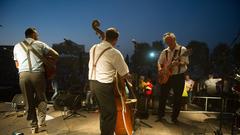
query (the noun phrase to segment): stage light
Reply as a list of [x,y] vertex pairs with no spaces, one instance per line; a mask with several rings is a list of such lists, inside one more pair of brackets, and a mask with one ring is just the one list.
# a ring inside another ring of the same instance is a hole
[[149,54],[150,58],[154,58],[155,57],[155,53],[154,52],[150,52]]

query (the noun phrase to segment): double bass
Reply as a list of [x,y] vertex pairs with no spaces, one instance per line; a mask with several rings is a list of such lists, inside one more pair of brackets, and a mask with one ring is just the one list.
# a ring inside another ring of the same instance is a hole
[[[116,108],[117,106],[117,116],[116,121],[115,134],[118,135],[132,135],[134,130],[134,116],[136,109],[136,104],[137,100],[132,88],[132,84],[126,80],[124,80],[120,79],[120,74],[119,76],[116,72],[115,82],[114,80],[115,86],[114,93]],[[105,39],[105,35],[104,32],[99,29],[100,23],[98,20],[94,20],[92,23],[92,27],[96,32],[97,35],[103,40]],[[132,93],[131,94],[133,98],[131,99],[127,97],[126,90],[127,90]]]

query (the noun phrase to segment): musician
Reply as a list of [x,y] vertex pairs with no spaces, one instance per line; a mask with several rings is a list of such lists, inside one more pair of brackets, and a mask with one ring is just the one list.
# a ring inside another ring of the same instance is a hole
[[185,77],[185,83],[184,92],[186,88],[186,90],[188,95],[188,102],[191,103],[192,103],[193,90],[194,84],[195,82],[191,79],[189,74],[186,74]]
[[162,51],[159,57],[158,62],[158,69],[159,73],[164,75],[168,69],[166,66],[167,65],[171,64],[172,66],[172,73],[167,82],[163,84],[160,85],[161,89],[159,101],[158,120],[156,121],[159,121],[164,117],[165,113],[165,107],[167,98],[169,94],[170,89],[173,89],[174,93],[173,98],[173,112],[171,118],[172,122],[177,123],[178,121],[177,119],[180,111],[181,105],[181,97],[183,92],[185,80],[184,75],[187,69],[187,65],[189,64],[189,61],[187,56],[183,56],[179,59],[177,60],[173,60],[188,50],[183,46],[179,45],[176,41],[176,37],[175,37],[174,33],[168,32],[163,35],[163,40],[167,45],[168,47]]
[[216,96],[217,94],[217,83],[223,79],[219,78],[214,78],[213,74],[209,74],[208,77],[208,78],[205,82],[205,84],[204,82],[207,91],[207,95],[210,96]]
[[113,135],[116,123],[116,119],[117,113],[114,97],[114,77],[116,73],[116,72],[120,75],[122,79],[125,78],[129,78],[130,76],[128,67],[124,60],[124,59],[120,51],[115,48],[116,45],[118,40],[119,34],[119,32],[114,28],[109,28],[105,33],[105,38],[101,43],[93,45],[93,46],[90,50],[89,57],[90,55],[89,66],[89,75],[90,89],[92,90],[96,97],[99,106],[100,116],[100,125],[101,135]]
[[[38,126],[46,126],[45,118],[46,118],[47,105],[45,92],[46,90],[46,82],[45,73],[44,75],[45,70],[43,64],[43,62],[34,54],[33,54],[31,50],[30,52],[27,46],[31,46],[33,48],[40,54],[44,56],[45,55],[51,56],[53,59],[57,59],[59,55],[56,51],[51,48],[46,44],[38,40],[38,33],[36,29],[34,28],[28,28],[25,32],[25,38],[23,42],[17,43],[14,47],[14,58],[17,69],[18,67],[19,77],[19,82],[21,90],[22,94],[23,93],[26,105],[27,113],[27,120],[31,120],[31,126],[36,129],[35,130],[37,133]],[[38,116],[36,113],[36,107],[38,110]]]

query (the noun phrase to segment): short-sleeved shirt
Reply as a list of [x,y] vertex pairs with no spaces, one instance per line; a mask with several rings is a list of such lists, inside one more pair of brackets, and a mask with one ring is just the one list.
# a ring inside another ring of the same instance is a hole
[[[27,53],[24,50],[20,44],[21,43],[19,43],[14,46],[13,56],[14,54],[14,60],[19,62],[19,73],[22,72],[26,72],[30,71],[27,57]],[[32,39],[33,38],[27,38],[25,39],[29,44],[33,41],[32,46],[40,55],[44,55],[47,54],[50,49],[50,47],[46,44],[40,41]],[[30,50],[30,57],[32,68],[32,72],[43,72],[45,71],[43,66],[43,62],[34,54]]]
[[[183,46],[181,46],[177,44],[175,48],[172,51],[169,47],[163,50],[160,55],[158,60],[158,64],[162,65],[163,64],[169,65],[172,61],[172,59],[174,55],[174,53],[176,53],[175,56],[179,56],[180,47],[181,49],[180,55],[186,52],[188,50]],[[177,66],[175,66],[172,68],[173,72],[172,74],[174,75],[186,72],[187,68],[187,65],[182,66],[181,64],[180,69],[180,70],[178,73],[179,67]],[[189,62],[188,56],[183,56],[179,59],[182,61],[188,64]],[[166,54],[167,52],[167,56]]]
[[[116,72],[121,76],[126,75],[129,71],[128,67],[120,51],[112,47],[112,46],[109,42],[105,41],[102,41],[101,43],[93,45],[93,46],[90,50],[89,56],[90,54],[89,67],[89,74],[88,76],[89,80],[96,80],[102,83],[112,83],[114,79]],[[95,47],[95,51],[94,64],[101,53],[101,52],[110,47],[112,48],[104,52],[102,56],[99,59],[96,65],[96,68],[93,68],[93,51]]]
[[205,81],[205,86],[207,87],[207,91],[209,94],[213,94],[217,92],[216,88],[216,84],[217,82],[223,80],[220,78],[209,78],[209,79]]

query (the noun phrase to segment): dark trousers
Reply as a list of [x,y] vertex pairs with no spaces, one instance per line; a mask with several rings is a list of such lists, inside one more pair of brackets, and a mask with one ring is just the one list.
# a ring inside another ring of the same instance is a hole
[[159,108],[158,113],[159,111],[159,116],[160,118],[164,116],[165,115],[165,111],[166,101],[168,97],[170,89],[173,89],[174,94],[173,97],[173,108],[172,119],[177,119],[178,116],[180,112],[181,107],[181,103],[182,95],[184,87],[185,80],[184,79],[184,74],[179,74],[177,75],[172,75],[169,79],[167,83],[160,86],[161,88],[159,100]]
[[117,113],[116,106],[114,98],[114,87],[113,83],[101,83],[97,81],[93,80],[91,80],[89,81],[90,85],[90,90],[92,90],[94,95],[95,95],[99,106],[100,112],[100,125],[101,135],[113,135],[114,133],[115,128],[116,124],[116,119]]
[[[32,126],[37,126],[38,122],[38,118],[39,118],[40,125],[41,124],[45,123],[46,112],[47,108],[46,95],[45,93],[46,89],[46,82],[44,73],[36,72],[21,72],[19,75],[19,82],[22,93],[23,93],[26,105],[26,107],[28,114],[27,118],[28,120],[32,120]],[[36,108],[38,108],[38,115],[39,117],[37,117]]]

